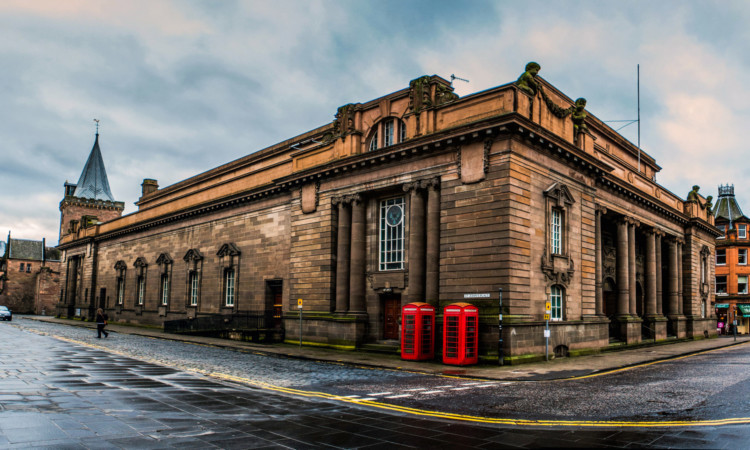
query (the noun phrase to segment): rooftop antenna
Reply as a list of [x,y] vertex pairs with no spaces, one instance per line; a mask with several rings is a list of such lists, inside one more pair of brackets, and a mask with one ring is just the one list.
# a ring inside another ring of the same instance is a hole
[[453,74],[452,73],[450,77],[451,79],[451,86],[453,86],[453,82],[456,80],[457,80],[469,83],[469,80],[458,77]]
[[624,128],[634,123],[637,123],[638,130],[637,133],[637,157],[638,171],[640,174],[641,168],[641,158],[640,127],[641,123],[640,118],[640,75],[639,64],[637,64],[637,118],[628,120],[616,120],[604,121],[604,123],[625,123],[614,131],[619,131]]
[[98,136],[99,132],[99,124],[100,120],[95,118],[93,120],[96,124],[96,133]]

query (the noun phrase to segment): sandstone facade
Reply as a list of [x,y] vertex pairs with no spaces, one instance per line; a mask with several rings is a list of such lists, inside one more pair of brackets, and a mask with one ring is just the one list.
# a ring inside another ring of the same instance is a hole
[[[671,337],[704,337],[716,333],[710,285],[715,232],[711,210],[681,199],[654,182],[660,166],[591,114],[572,120],[573,101],[538,77],[542,90],[531,95],[512,83],[458,99],[447,81],[435,76],[413,79],[409,87],[375,100],[339,107],[334,122],[163,189],[144,188],[138,212],[64,235],[61,239],[65,268],[58,314],[91,316],[96,307],[106,308],[114,320],[159,325],[168,320],[215,314],[234,314],[278,308],[288,341],[299,340],[299,301],[303,302],[301,336],[304,343],[354,349],[368,343],[397,341],[401,305],[422,300],[441,307],[464,299],[466,294],[490,293],[491,297],[470,300],[480,309],[480,354],[497,355],[497,313],[503,313],[505,353],[508,362],[531,360],[544,354],[545,302],[551,302],[550,348],[559,355],[604,348],[613,340],[628,343]],[[497,290],[503,289],[503,311],[498,311]]]

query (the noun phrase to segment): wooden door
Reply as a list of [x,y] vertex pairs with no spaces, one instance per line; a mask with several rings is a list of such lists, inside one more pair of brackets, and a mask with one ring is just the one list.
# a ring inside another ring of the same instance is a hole
[[399,340],[399,328],[401,309],[400,295],[392,295],[384,297],[384,329],[383,338],[391,340]]

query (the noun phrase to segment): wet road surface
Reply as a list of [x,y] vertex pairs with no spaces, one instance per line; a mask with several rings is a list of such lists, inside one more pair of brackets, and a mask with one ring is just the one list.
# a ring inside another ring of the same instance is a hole
[[[506,382],[475,380],[379,370],[274,357],[130,335],[112,333],[108,339],[96,340],[93,330],[27,320],[0,325],[0,337],[6,349],[0,372],[0,447],[42,446],[80,448],[168,448],[176,446],[235,448],[292,448],[325,447],[345,448],[408,447],[457,447],[624,446],[730,448],[744,447],[750,434],[748,425],[644,429],[609,426],[604,429],[553,426],[541,427],[514,427],[432,419],[416,414],[394,413],[367,405],[384,404],[478,416],[532,419],[692,420],[749,416],[748,346],[741,346],[600,377],[552,382]],[[200,373],[226,375],[225,379],[254,382],[257,388],[206,377]],[[334,394],[362,404],[350,404],[330,396],[304,397],[306,391]]]

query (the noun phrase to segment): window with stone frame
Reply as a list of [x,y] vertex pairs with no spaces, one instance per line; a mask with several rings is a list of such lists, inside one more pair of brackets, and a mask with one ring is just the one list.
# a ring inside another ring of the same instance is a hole
[[727,227],[726,225],[718,225],[720,226],[716,226],[716,227],[722,234],[715,239],[725,239],[726,235]]
[[542,262],[542,270],[549,286],[556,284],[564,287],[568,285],[574,273],[574,267],[569,248],[569,237],[571,209],[575,201],[568,187],[561,183],[555,182],[543,192],[545,203],[544,229],[545,233],[545,244]]
[[217,253],[219,258],[220,274],[222,282],[221,288],[222,308],[228,308],[237,309],[237,288],[239,281],[239,268],[241,253],[237,246],[232,243],[223,244]]
[[716,252],[716,265],[726,265],[726,249],[717,249]]
[[23,272],[25,267],[25,264],[24,263],[20,263],[19,272]]
[[144,306],[145,301],[147,274],[147,269],[148,265],[146,259],[142,257],[138,257],[133,265],[135,270],[135,279],[136,283],[135,290],[135,300],[134,304],[137,306]]
[[27,263],[26,266],[26,273],[30,273],[31,271],[32,265],[31,263]]
[[727,294],[727,276],[715,276],[716,280],[715,285],[716,294],[725,295]]
[[745,224],[738,224],[738,239],[747,239],[747,225]]
[[116,280],[116,304],[121,307],[124,303],[125,291],[125,278],[127,266],[124,261],[121,260],[116,263],[114,267],[116,271],[117,275]]
[[159,293],[159,305],[165,307],[170,304],[171,288],[171,279],[173,260],[170,255],[166,253],[162,253],[157,259],[156,263],[159,267],[160,274]]
[[373,151],[382,148],[388,147],[402,142],[406,140],[406,125],[404,121],[393,117],[389,117],[380,121],[372,127],[371,135],[369,139],[368,147],[368,151]]
[[187,306],[194,307],[198,307],[200,296],[200,287],[202,267],[203,260],[203,256],[198,249],[190,249],[185,255],[183,259],[187,266],[188,277],[187,278]]
[[405,201],[404,197],[398,197],[379,201],[379,271],[399,270],[403,270],[405,261]]
[[552,321],[562,321],[564,318],[563,311],[564,313],[564,293],[565,291],[563,287],[559,285],[552,285],[550,288],[550,306],[551,304],[550,319]]
[[747,249],[745,248],[741,248],[739,249],[738,250],[738,264],[741,265],[747,265]]

